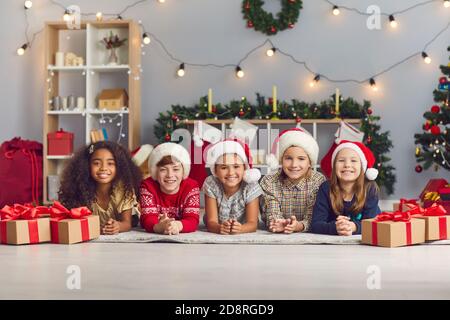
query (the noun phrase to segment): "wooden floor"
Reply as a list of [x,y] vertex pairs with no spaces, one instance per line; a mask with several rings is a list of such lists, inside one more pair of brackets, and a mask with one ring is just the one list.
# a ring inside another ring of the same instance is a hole
[[[60,245],[0,246],[0,299],[226,299],[429,299],[450,299],[450,246],[438,245],[424,245],[402,248],[390,249],[356,245],[203,245],[165,244],[124,244],[87,243],[68,246]],[[80,267],[81,290],[68,290],[67,285],[68,276],[73,280],[73,274],[67,274],[67,268],[73,264]],[[372,283],[379,270],[381,289],[368,289],[367,282]]]

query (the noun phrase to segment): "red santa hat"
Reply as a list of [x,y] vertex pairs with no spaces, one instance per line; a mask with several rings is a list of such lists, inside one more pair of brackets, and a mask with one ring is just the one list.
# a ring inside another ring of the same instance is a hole
[[189,176],[191,164],[191,160],[189,152],[181,145],[176,143],[168,142],[159,145],[154,148],[149,157],[149,170],[153,179],[156,180],[157,178],[156,171],[157,173],[157,164],[166,156],[170,156],[177,160],[181,162],[183,169],[183,179],[185,179]]
[[257,183],[261,176],[260,170],[253,168],[253,162],[249,146],[237,139],[227,139],[211,145],[205,150],[206,154],[206,166],[209,167],[213,175],[216,176],[215,170],[215,166],[217,161],[222,155],[227,154],[237,154],[245,164],[246,168],[243,180],[248,183]]
[[144,144],[131,152],[132,159],[134,163],[138,166],[140,166],[146,162],[153,149],[153,146],[149,144]]
[[316,165],[318,157],[319,151],[319,147],[316,141],[309,132],[301,128],[293,128],[282,131],[274,142],[272,146],[271,154],[267,155],[266,161],[271,170],[276,170],[281,162],[282,157],[285,151],[289,148],[294,146],[302,148],[305,151],[309,158],[312,166]]
[[348,148],[354,150],[358,155],[361,161],[362,165],[362,169],[365,175],[368,180],[375,180],[378,175],[378,170],[373,167],[375,163],[375,158],[373,154],[370,149],[360,142],[349,141],[347,140],[342,140],[339,144],[335,144],[321,161],[321,168],[324,173],[330,178],[332,170],[334,163],[334,161],[339,151],[343,149]]

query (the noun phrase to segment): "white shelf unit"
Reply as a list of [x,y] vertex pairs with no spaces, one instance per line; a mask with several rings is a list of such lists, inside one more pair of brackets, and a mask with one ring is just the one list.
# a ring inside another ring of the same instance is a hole
[[[49,202],[47,188],[47,177],[60,174],[69,156],[47,156],[47,134],[56,131],[61,128],[74,133],[74,151],[83,146],[91,143],[90,132],[97,129],[106,128],[110,140],[118,142],[120,133],[124,133],[126,137],[120,137],[120,143],[131,151],[140,145],[140,115],[141,101],[140,82],[137,78],[141,68],[141,37],[139,25],[131,20],[111,20],[106,22],[92,21],[83,21],[78,29],[69,29],[65,22],[47,22],[45,26],[45,66],[46,83],[44,103],[44,123],[43,127],[44,159],[43,171],[44,185],[44,202]],[[98,110],[98,96],[103,89],[113,89],[120,88],[125,89],[128,95],[128,108],[119,110]],[[100,41],[109,35],[111,31],[121,39],[127,38],[125,45],[116,50],[120,62],[116,65],[107,65],[109,52]],[[51,100],[55,96],[66,97],[70,95],[85,98],[85,108],[69,110],[52,110]],[[57,51],[72,52],[84,58],[85,66],[55,66],[55,55]],[[111,124],[108,120],[103,125],[98,121],[102,118],[116,118]],[[122,123],[121,127],[116,126],[118,122]]]
[[[258,149],[264,149],[266,155],[268,154],[274,141],[278,135],[279,131],[289,128],[295,127],[297,124],[295,120],[245,120],[250,123],[257,126],[261,129],[264,128],[268,134],[262,137],[256,136]],[[317,142],[318,140],[318,136],[319,126],[326,125],[334,125],[336,126],[340,123],[341,119],[338,118],[334,119],[302,119],[302,125],[311,126],[308,130],[312,135]],[[186,120],[185,123],[189,126],[193,126],[198,121],[202,121],[208,124],[219,127],[222,132],[222,137],[226,138],[227,126],[233,123],[233,120]],[[269,173],[269,167],[265,164],[256,163],[253,167],[260,169],[263,175]],[[361,119],[345,119],[345,122],[356,125],[361,125]],[[319,164],[313,167],[316,170],[320,168]],[[254,159],[255,155],[253,155]]]

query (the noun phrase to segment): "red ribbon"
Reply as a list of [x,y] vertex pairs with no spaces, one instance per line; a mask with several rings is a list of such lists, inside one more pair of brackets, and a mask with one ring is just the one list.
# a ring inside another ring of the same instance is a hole
[[419,206],[415,206],[411,211],[412,215],[416,217],[420,216],[427,217],[439,217],[439,239],[442,240],[447,239],[447,220],[445,216],[447,213],[446,209],[441,205],[436,204],[438,203],[432,203],[434,204],[430,207],[426,208],[422,208]]
[[82,239],[82,241],[88,241],[90,237],[89,234],[89,227],[88,220],[84,217],[91,215],[92,213],[87,207],[83,207],[75,208],[69,210],[63,206],[60,202],[55,201],[50,209],[51,222],[51,237],[53,243],[59,243],[58,221],[65,219],[75,219],[80,220],[80,224]]
[[403,205],[409,204],[412,205],[418,205],[417,203],[418,199],[409,199],[401,198],[400,201],[399,207],[399,211],[403,211]]
[[411,246],[412,242],[412,234],[411,221],[411,214],[409,211],[405,212],[396,211],[398,212],[383,212],[377,216],[375,220],[372,223],[372,245],[378,245],[378,232],[377,225],[378,227],[378,222],[387,221],[401,222],[405,222],[406,234],[406,244]]
[[0,225],[1,243],[7,243],[7,230],[6,223],[7,221],[22,220],[28,220],[29,242],[30,244],[39,243],[39,236],[38,223],[36,219],[40,218],[44,214],[51,212],[47,207],[41,206],[35,207],[30,204],[21,205],[19,204],[14,204],[12,207],[7,205],[3,207],[0,211],[0,215],[1,221]]

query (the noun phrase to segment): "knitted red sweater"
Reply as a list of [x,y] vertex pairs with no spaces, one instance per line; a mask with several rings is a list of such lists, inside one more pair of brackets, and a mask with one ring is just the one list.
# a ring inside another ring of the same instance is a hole
[[180,221],[183,226],[182,233],[186,233],[196,231],[199,223],[200,194],[198,185],[195,180],[188,178],[182,181],[178,193],[171,195],[163,193],[160,188],[159,183],[150,177],[142,182],[140,190],[141,196],[140,200],[141,210],[141,224],[147,232],[153,232],[154,225],[158,223],[158,215],[166,213],[169,218],[173,218]]

